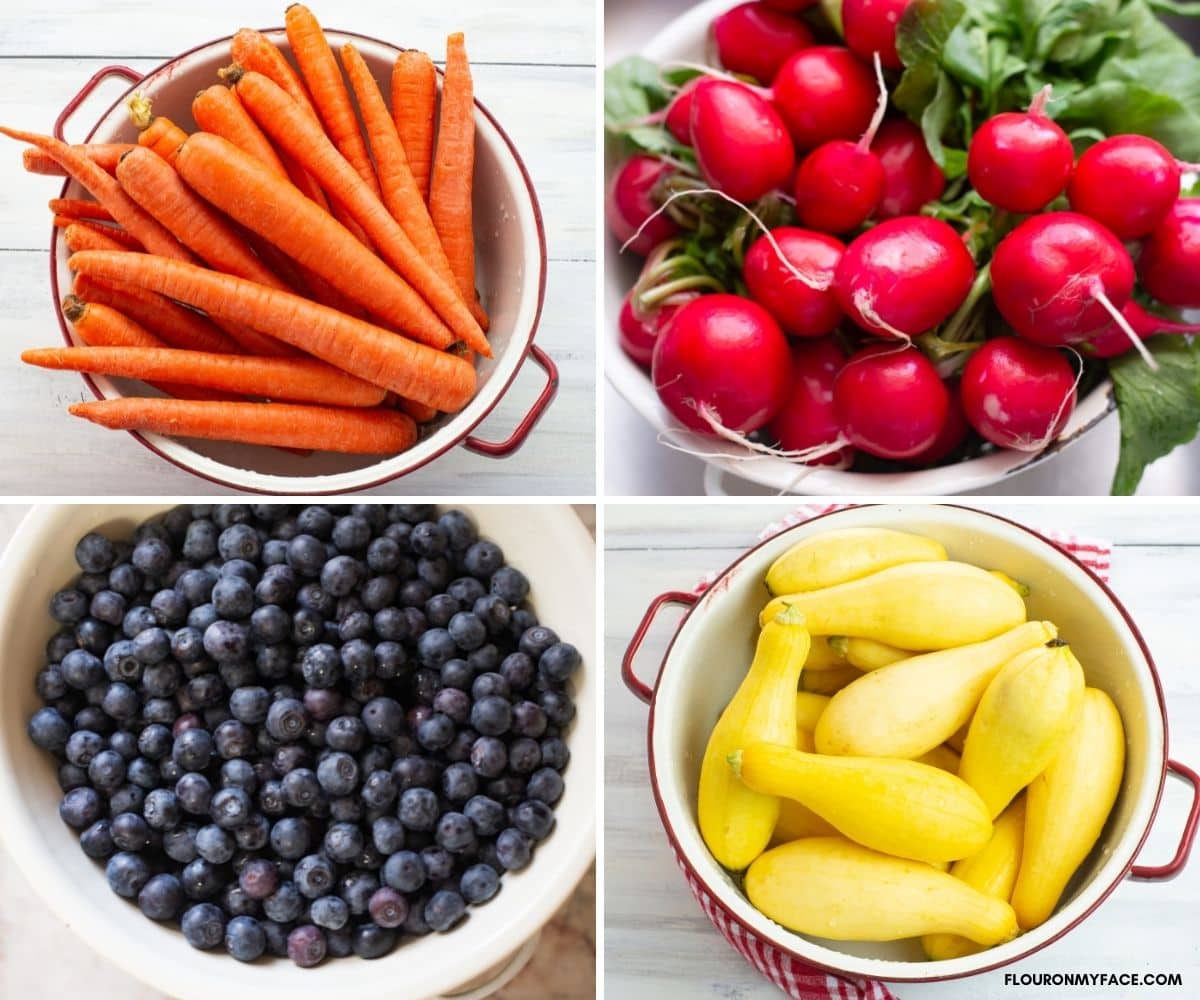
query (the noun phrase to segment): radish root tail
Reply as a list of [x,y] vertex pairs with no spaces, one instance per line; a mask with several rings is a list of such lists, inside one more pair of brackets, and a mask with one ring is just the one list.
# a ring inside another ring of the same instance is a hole
[[880,55],[877,50],[873,56],[874,71],[878,87],[879,95],[875,111],[866,130],[858,142],[857,147],[860,152],[868,152],[883,121],[886,113],[888,102],[888,91],[883,75]]
[[1156,360],[1120,310],[1116,308],[1107,295],[1102,282],[1099,278],[1095,278],[1090,285],[1090,291],[1095,301],[1103,307],[1152,371],[1158,371],[1160,367]]

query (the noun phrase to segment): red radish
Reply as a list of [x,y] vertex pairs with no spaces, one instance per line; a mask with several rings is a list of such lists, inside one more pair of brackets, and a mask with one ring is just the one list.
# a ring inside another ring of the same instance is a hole
[[1025,451],[1040,451],[1062,431],[1074,407],[1076,399],[1076,376],[1069,361],[1058,350],[1007,336],[990,340],[972,354],[963,371],[961,391],[966,415],[972,427],[987,440],[1001,447]]
[[1166,148],[1152,139],[1138,135],[1118,135],[1100,141],[1084,152],[1075,165],[1068,188],[1068,199],[1073,210],[1099,221],[1123,241],[1145,237],[1165,218],[1180,195],[1181,170],[1178,163]]
[[1200,308],[1200,199],[1179,199],[1166,217],[1154,230],[1144,245],[1138,264],[1138,270],[1143,286],[1155,298],[1166,304],[1179,307]]
[[[807,451],[835,443],[842,433],[833,407],[833,387],[835,379],[847,359],[832,336],[794,344],[791,351],[792,373],[787,402],[766,427],[778,443],[780,449],[793,452]],[[853,461],[854,449],[848,446],[810,461],[804,464],[846,467]]]
[[774,80],[772,88],[776,105],[797,147],[807,151],[834,139],[856,140],[868,127],[876,109],[877,85],[871,71],[846,48],[837,46],[816,46],[796,52],[783,64]]
[[678,310],[681,305],[664,305],[644,315],[637,313],[633,307],[632,292],[625,298],[619,317],[619,344],[626,354],[639,365],[648,370],[651,366],[654,347],[659,336]]
[[677,140],[685,145],[691,145],[690,119],[693,93],[701,78],[697,77],[687,82],[681,87],[672,100],[667,109],[665,121],[666,127]]
[[935,328],[959,308],[970,290],[975,277],[975,266],[959,235],[947,222],[920,216],[906,216],[880,223],[851,241],[838,266],[834,286],[842,309],[863,329],[882,336],[912,337]]
[[963,444],[970,432],[970,428],[965,415],[958,378],[946,383],[949,405],[946,419],[937,437],[931,445],[923,451],[907,460],[910,465],[926,467],[935,465],[941,462]]
[[804,159],[796,173],[794,193],[797,213],[802,223],[810,228],[833,233],[847,232],[860,226],[873,214],[882,196],[885,178],[882,164],[870,148],[887,107],[887,92],[877,58],[875,62],[879,93],[875,115],[857,143],[844,140],[834,140],[821,145]]
[[745,85],[724,80],[705,77],[693,89],[690,133],[701,171],[710,184],[740,202],[752,202],[788,182],[794,168],[794,151],[785,126],[777,111],[763,98]]
[[[611,184],[606,204],[606,217],[610,229],[619,242],[623,244],[630,240],[638,230],[660,208],[653,196],[654,189],[662,177],[671,173],[671,166],[653,156],[639,154],[630,158],[616,173]],[[627,247],[635,253],[645,257],[656,245],[678,233],[678,227],[666,214],[658,214]]]
[[[793,227],[781,227],[770,232],[776,246],[764,235],[752,245],[745,258],[743,274],[751,298],[769,311],[786,333],[799,337],[818,337],[833,331],[843,316],[833,289],[834,274],[845,248],[841,242],[831,236]],[[799,280],[780,258],[781,252],[784,259],[795,268],[814,279],[815,288]]]
[[[1153,314],[1142,308],[1135,299],[1130,299],[1121,310],[1123,317],[1141,340],[1160,334],[1190,334],[1200,332],[1200,324],[1176,323]],[[1081,352],[1090,357],[1109,358],[1122,355],[1133,349],[1128,333],[1113,321],[1094,333],[1079,345]]]
[[761,2],[747,2],[734,7],[712,21],[712,36],[721,65],[733,73],[748,75],[764,83],[770,83],[784,61],[794,52],[812,45],[813,35],[805,23],[778,11]]
[[891,119],[882,125],[871,148],[883,168],[884,178],[883,193],[875,213],[876,218],[886,219],[915,214],[927,203],[941,197],[945,186],[945,176],[929,153],[920,128],[905,119]]
[[1032,342],[1057,347],[1082,341],[1108,323],[1132,295],[1135,271],[1127,250],[1107,229],[1088,217],[1070,212],[1055,212],[1035,216],[1022,223],[1001,241],[991,261],[992,296],[998,310],[1014,331]]
[[843,434],[856,447],[869,454],[888,459],[910,459],[931,447],[938,437],[947,418],[949,403],[948,393],[934,365],[916,348],[879,344],[869,346],[851,357],[837,376],[834,387],[834,406]]
[[903,65],[896,48],[896,32],[898,21],[911,0],[843,0],[842,8],[843,33],[847,46],[864,61],[870,62],[874,53],[879,53],[883,66],[892,69],[902,69]]
[[815,5],[820,0],[763,0],[766,6],[779,11],[783,11],[789,13],[797,13],[810,7]]
[[1030,213],[1040,211],[1066,188],[1074,161],[1073,147],[1065,132],[1045,115],[1045,106],[1050,96],[1050,87],[1046,86],[1036,95],[1027,112],[1009,112],[996,115],[986,121],[976,132],[970,142],[967,167],[969,180],[979,195],[996,207],[1017,213]]
[[745,435],[764,426],[787,401],[791,361],[785,336],[767,311],[755,303],[735,295],[713,294],[699,297],[683,306],[660,334],[653,355],[652,378],[661,401],[678,420],[690,429],[715,433],[714,424]]

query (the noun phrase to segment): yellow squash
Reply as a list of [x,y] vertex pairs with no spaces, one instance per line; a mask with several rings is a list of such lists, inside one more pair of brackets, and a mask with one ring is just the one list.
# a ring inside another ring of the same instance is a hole
[[816,590],[864,577],[883,569],[909,562],[939,561],[947,559],[946,549],[938,542],[915,534],[882,528],[856,528],[828,531],[806,538],[790,548],[772,564],[766,575],[767,590],[774,595]]
[[801,751],[786,745],[756,743],[730,755],[730,765],[745,784],[759,793],[793,799],[803,804],[851,840],[887,854],[928,862],[952,861],[975,853],[989,840],[993,828],[982,799],[956,775],[913,761],[878,758],[829,757]]
[[838,651],[827,637],[812,637],[809,653],[804,665],[805,671],[816,671],[836,669],[846,666],[845,656]]
[[[779,816],[771,841],[773,845],[805,837],[833,835],[837,832],[829,823],[795,800],[781,798]],[[805,752],[813,752],[813,742],[811,729],[805,727],[803,716],[805,708],[805,697],[820,698],[800,693],[797,698],[797,731],[796,748]]]
[[963,750],[959,776],[979,792],[993,818],[998,815],[1014,797],[1046,768],[1079,720],[1085,685],[1081,666],[1065,642],[1057,639],[1016,656],[996,675],[984,693],[973,718]]
[[1031,783],[1027,793],[1028,804],[1025,828],[1025,851],[1012,900],[1021,928],[1028,930],[1041,924],[1052,914],[1068,882],[1095,845],[1119,793],[1124,770],[1125,736],[1120,715],[1112,700],[1100,689],[1086,688],[1079,721],[1045,771]]
[[811,635],[867,637],[900,648],[922,651],[942,649],[982,641],[1000,634],[1027,620],[1024,602],[1012,588],[985,570],[964,563],[945,561],[904,563],[860,579],[818,590],[777,597],[766,606],[759,621],[770,620],[782,606],[794,606],[804,613]]
[[869,671],[879,669],[915,655],[912,651],[897,648],[875,640],[858,637],[835,637],[829,640],[831,647],[840,653],[846,662],[862,671]]
[[[954,863],[950,869],[950,874],[972,887],[997,899],[1008,901],[1011,897],[1021,859],[1024,825],[1026,821],[1025,796],[1015,799],[995,822],[993,834],[988,843],[977,853]],[[980,946],[961,936],[946,934],[924,936],[922,943],[929,959],[940,960],[961,957],[979,952]]]
[[788,609],[763,626],[750,669],[711,733],[702,763],[698,793],[699,826],[703,839],[716,860],[728,869],[739,870],[749,864],[768,845],[779,814],[779,799],[752,791],[733,775],[727,762],[728,755],[750,742],[768,740],[792,745],[796,738],[796,689],[809,646],[809,636],[801,613]]
[[1021,652],[1040,647],[1058,634],[1049,622],[1028,622],[986,641],[909,658],[866,674],[832,697],[815,730],[816,748],[823,754],[916,758],[941,744],[969,719],[988,685],[1006,663]]
[[750,902],[769,918],[793,931],[829,939],[860,941],[887,941],[937,933],[958,934],[989,947],[1011,939],[1017,934],[1016,919],[1009,904],[976,890],[958,879],[924,863],[890,857],[836,836],[801,839],[767,851],[750,866],[745,877],[745,889]]
[[801,678],[801,687],[803,692],[828,697],[834,694],[863,676],[862,672],[850,666],[844,666],[833,669],[805,672]]
[[920,763],[926,764],[957,775],[960,764],[960,756],[951,748],[943,743],[915,759]]
[[827,696],[801,691],[796,693],[796,723],[798,729],[807,731],[809,743],[808,748],[797,744],[802,749],[812,749],[812,734],[822,713],[831,699]]

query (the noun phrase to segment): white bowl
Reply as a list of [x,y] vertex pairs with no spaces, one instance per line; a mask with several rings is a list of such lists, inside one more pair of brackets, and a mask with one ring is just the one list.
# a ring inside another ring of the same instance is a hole
[[[477,360],[478,392],[460,413],[439,418],[410,450],[388,457],[318,453],[302,458],[278,449],[142,433],[133,436],[161,457],[206,479],[233,488],[273,494],[314,495],[369,488],[413,471],[462,441],[478,453],[508,455],[520,445],[554,394],[558,379],[552,360],[533,344],[545,292],[547,260],[541,213],[532,183],[514,145],[491,114],[476,101],[476,157],[473,207],[477,257],[477,286],[491,318],[490,341],[495,357]],[[142,90],[153,101],[154,113],[168,117],[189,132],[195,129],[190,108],[196,92],[218,82],[217,70],[232,63],[228,37],[198,46],[142,76],[124,67],[109,67],[94,76],[58,119],[56,134],[81,100],[108,74],[135,80],[89,131],[88,142],[135,142],[137,134],[124,103],[133,90]],[[548,385],[512,437],[499,445],[466,437],[497,404],[530,352],[547,373]],[[398,47],[347,31],[326,31],[334,49],[349,41],[356,45],[386,94]],[[74,276],[66,266],[67,251],[59,230],[52,234],[51,280],[55,311],[69,343],[72,337],[58,304],[71,287]],[[112,398],[125,394],[130,382],[98,375],[84,378],[97,397]],[[290,53],[284,29],[270,29],[265,33]],[[72,181],[64,185],[63,197],[83,197],[83,189]]]
[[[1063,551],[1024,527],[994,515],[957,507],[917,505],[848,508],[798,525],[754,547],[721,574],[682,621],[666,653],[651,700],[648,740],[651,778],[661,820],[686,872],[716,904],[727,922],[740,925],[746,935],[799,960],[845,975],[895,981],[929,981],[973,975],[1024,959],[1080,924],[1128,874],[1149,832],[1161,795],[1168,767],[1166,714],[1162,691],[1148,649],[1126,611],[1102,582]],[[770,920],[749,903],[730,874],[711,857],[699,833],[695,809],[699,768],[711,729],[745,673],[756,643],[758,614],[766,599],[762,583],[768,567],[782,552],[801,539],[831,529],[870,525],[916,532],[942,541],[952,557],[1005,572],[1030,585],[1029,618],[1054,620],[1084,666],[1088,684],[1108,692],[1119,709],[1126,732],[1126,762],[1121,792],[1100,840],[1069,885],[1056,912],[1043,925],[1007,943],[965,958],[936,962],[926,961],[917,940],[857,944],[796,935]],[[1194,831],[1184,833],[1184,843],[1169,869],[1133,869],[1135,875],[1150,878],[1173,874],[1184,864]],[[631,676],[630,663],[645,628],[632,639],[626,658],[626,681],[643,698],[651,693]],[[686,595],[669,595],[667,599],[685,603]]]
[[[46,610],[49,597],[78,572],[72,556],[76,538],[95,528],[128,537],[139,522],[171,504],[46,505],[33,508],[0,559],[0,647],[6,651],[0,674],[0,812],[4,842],[28,880],[54,912],[96,952],[154,988],[181,1000],[210,1000],[214,997],[326,1000],[330,997],[401,1000],[456,994],[490,986],[524,956],[519,954],[574,890],[595,852],[596,676],[594,629],[594,544],[568,506],[466,505],[484,536],[495,540],[532,581],[532,600],[540,617],[584,651],[585,660],[576,680],[577,717],[566,737],[572,756],[554,831],[539,847],[526,870],[505,875],[497,899],[471,911],[469,919],[455,931],[404,941],[389,955],[373,962],[354,958],[328,960],[316,969],[303,970],[284,959],[243,964],[220,952],[201,952],[189,946],[177,928],[156,924],[108,889],[103,870],[81,852],[75,835],[56,815],[61,795],[52,759],[27,740],[26,721],[39,705],[32,682],[43,661],[43,646],[54,630]],[[62,954],[69,961],[71,942],[64,940]]]
[[[702,452],[704,461],[726,472],[777,491],[829,496],[943,496],[986,487],[1048,460],[1095,426],[1115,407],[1107,381],[1080,400],[1058,439],[1039,454],[1000,449],[981,457],[938,468],[879,474],[836,470],[819,466],[809,469],[773,456],[749,456],[745,449],[714,437],[689,435],[661,403],[648,375],[619,348],[616,322],[624,297],[635,282],[642,261],[633,254],[620,254],[617,242],[609,235],[606,242],[605,297],[604,363],[607,377],[619,394],[661,434],[685,441],[693,451]],[[648,42],[641,54],[655,63],[678,61],[705,62],[707,30],[714,17],[734,4],[729,0],[706,0],[673,21]],[[609,176],[618,161],[610,155],[606,160]]]

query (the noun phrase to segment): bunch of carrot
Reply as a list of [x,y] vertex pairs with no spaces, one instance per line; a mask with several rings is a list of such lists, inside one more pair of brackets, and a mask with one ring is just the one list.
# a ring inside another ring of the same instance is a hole
[[476,293],[471,207],[474,149],[472,82],[462,34],[450,35],[440,103],[434,66],[426,54],[405,50],[394,63],[390,107],[360,53],[348,43],[336,57],[311,10],[298,3],[286,9],[287,38],[296,68],[266,35],[244,28],[231,41],[231,66],[192,102],[193,132],[160,115],[140,93],[128,102],[138,142],[72,146],[53,138],[0,126],[0,134],[25,142],[24,165],[29,172],[73,177],[94,199],[52,198],[49,204],[77,277],[63,310],[82,346],[25,351],[21,360],[38,367],[96,373],[141,380],[162,394],[75,404],[69,412],[107,427],[302,449],[382,454],[400,452],[417,440],[417,424],[462,409],[476,392],[474,353],[490,356],[486,315]]

